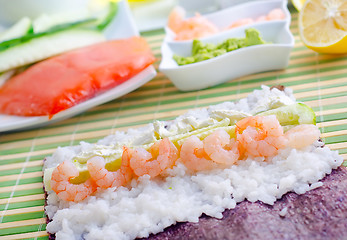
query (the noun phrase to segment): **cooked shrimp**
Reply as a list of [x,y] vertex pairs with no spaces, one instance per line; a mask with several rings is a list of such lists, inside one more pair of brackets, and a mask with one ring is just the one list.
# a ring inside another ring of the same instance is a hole
[[195,16],[188,19],[184,19],[185,15],[185,10],[180,7],[175,7],[171,12],[168,19],[168,27],[177,34],[175,40],[188,40],[195,39],[210,35],[218,32],[218,28],[212,23],[204,17],[197,13]]
[[114,174],[105,169],[105,163],[104,158],[99,156],[95,156],[88,160],[87,165],[88,170],[92,180],[96,183],[97,186],[103,188],[110,188],[115,180]]
[[267,16],[263,15],[259,16],[255,21],[257,22],[266,21],[267,20]]
[[73,201],[77,202],[84,199],[93,193],[97,189],[93,182],[89,179],[83,183],[79,184],[74,184],[70,182],[71,179],[78,176],[79,172],[73,163],[69,161],[64,161],[55,168],[52,174],[51,181],[51,186],[53,190],[58,196],[61,199],[67,201]]
[[147,174],[152,177],[158,176],[163,171],[168,168],[172,168],[176,161],[178,157],[178,151],[174,144],[167,138],[165,138],[155,143],[148,151],[142,148],[135,149],[132,153],[130,160],[130,165],[134,172],[137,176],[141,176]]
[[203,140],[203,145],[204,149],[207,154],[214,162],[221,163],[229,165],[231,165],[237,161],[240,155],[239,153],[238,146],[238,142],[236,142],[234,138],[231,139],[229,134],[224,130],[220,129],[221,130],[217,130]]
[[131,180],[133,173],[129,165],[129,149],[124,146],[122,157],[121,167],[117,171],[113,172],[108,171],[105,167],[105,162],[104,157],[96,156],[88,160],[87,165],[88,170],[92,180],[96,183],[97,186],[102,188],[117,187],[123,186]]
[[245,118],[236,123],[236,130],[237,140],[240,144],[240,150],[246,154],[256,157],[262,156],[266,157],[275,155],[279,149],[286,145],[286,139],[284,136],[283,129],[274,115],[270,116],[253,116]]
[[251,18],[242,18],[244,19],[240,19],[232,23],[228,28],[229,29],[241,26],[250,24],[254,23],[254,20]]
[[180,154],[180,161],[189,169],[193,171],[198,171],[209,170],[220,167],[219,166],[219,165],[210,158],[205,151],[203,142],[196,136],[189,136],[183,143],[181,147]]
[[176,33],[177,34],[175,39],[178,40],[187,40],[196,39],[214,34],[218,32],[218,28],[212,23],[204,17],[197,13],[194,17],[188,19],[183,21],[178,30]]
[[288,141],[288,146],[299,149],[307,146],[310,145],[318,139],[319,139],[320,135],[320,131],[317,126],[310,124],[303,124],[301,125],[295,126],[295,127],[289,130],[285,133],[285,136]]
[[170,13],[168,19],[168,24],[167,24],[170,29],[176,33],[178,32],[183,22],[185,15],[185,11],[182,7],[178,6],[176,6]]
[[266,15],[267,20],[278,20],[285,19],[285,14],[282,9],[278,8],[277,8],[275,9],[274,9],[268,13],[267,17]]

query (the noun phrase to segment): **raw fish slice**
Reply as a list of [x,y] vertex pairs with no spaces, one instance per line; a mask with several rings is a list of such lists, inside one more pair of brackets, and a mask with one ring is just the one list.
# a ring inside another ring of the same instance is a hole
[[140,37],[131,37],[133,38],[105,42],[82,48],[45,60],[30,67],[25,71],[7,81],[0,89],[0,112],[5,114],[25,116],[38,116],[47,115],[52,116],[57,113],[75,105],[120,84],[134,76],[153,63],[155,59],[149,47],[144,39]]

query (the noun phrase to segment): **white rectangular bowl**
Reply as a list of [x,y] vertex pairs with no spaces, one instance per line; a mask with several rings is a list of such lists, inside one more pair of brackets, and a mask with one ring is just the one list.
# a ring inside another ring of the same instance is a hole
[[[254,28],[258,30],[265,41],[270,43],[247,47],[235,50],[214,58],[200,62],[179,66],[173,58],[174,54],[181,56],[191,56],[192,40],[188,41],[172,41],[167,36],[161,47],[162,59],[159,68],[174,84],[177,88],[183,91],[199,90],[241,77],[247,75],[255,73],[286,68],[289,63],[290,53],[294,45],[294,38],[289,29],[290,19],[290,15],[286,6],[286,1],[278,0],[271,1],[258,1],[237,6],[235,11],[231,8],[214,13],[212,18],[216,21],[226,24],[224,18],[229,17],[229,13],[234,12],[233,19],[239,19],[245,17],[244,14],[254,10],[254,16],[258,16],[268,12],[274,8],[280,7],[286,9],[286,19],[281,20],[261,22],[243,26],[221,32],[212,36],[206,37],[199,39],[204,43],[211,43],[218,44],[229,38],[240,37],[245,37],[245,29]],[[253,7],[258,4],[256,8]]]

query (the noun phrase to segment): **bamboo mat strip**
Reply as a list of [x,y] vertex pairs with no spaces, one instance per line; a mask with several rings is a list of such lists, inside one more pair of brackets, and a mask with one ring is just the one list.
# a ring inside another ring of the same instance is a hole
[[34,232],[18,234],[4,236],[0,236],[0,240],[9,240],[26,239],[37,239],[39,237],[47,237],[44,239],[48,239],[48,235],[46,231],[37,231],[39,232]]
[[[41,172],[33,172],[31,173],[25,173],[21,175],[21,179],[27,179],[41,177],[43,176],[43,173]],[[14,175],[0,176],[0,182],[10,181],[12,180],[16,180],[19,175],[15,175],[17,174]]]
[[327,144],[327,145],[330,149],[335,150],[343,149],[347,148],[347,142],[340,142],[342,143]]
[[[36,161],[27,163],[22,163],[8,164],[1,167],[1,171],[5,171],[14,169],[23,168],[24,166],[29,167],[38,166],[42,166],[43,162],[42,160],[38,160],[40,161]],[[29,156],[30,158],[30,154],[32,154],[32,152],[30,153],[25,153],[27,154],[21,153],[20,155]],[[8,155],[8,157],[11,157],[11,155]],[[16,157],[19,155],[19,154],[18,153]],[[13,155],[12,156],[13,158]]]
[[322,133],[321,137],[324,138],[338,136],[345,136],[347,140],[347,130],[341,130],[339,131],[330,132],[326,133]]
[[[347,160],[347,69],[347,55],[340,56],[320,55],[306,48],[301,41],[298,34],[297,19],[297,14],[293,12],[291,30],[295,39],[295,46],[291,54],[288,69],[260,73],[242,77],[212,88],[193,92],[180,92],[174,86],[160,71],[157,77],[135,91],[120,98],[92,109],[78,116],[43,128],[19,132],[0,134],[0,240],[11,239],[49,239],[45,230],[44,197],[42,186],[42,167],[44,157],[52,154],[58,146],[68,146],[76,144],[80,141],[94,142],[98,139],[118,131],[125,131],[130,127],[141,127],[154,120],[167,120],[172,119],[192,108],[204,107],[226,101],[233,101],[246,96],[254,89],[259,89],[261,84],[272,85],[282,84],[292,88],[297,99],[306,103],[316,111],[318,125],[322,132],[322,138],[331,149],[338,150],[343,158]],[[162,31],[147,32],[143,34],[149,43],[157,59],[154,65],[157,69],[161,61],[160,50],[161,43],[165,35]]]
[[[9,203],[16,203],[32,201],[39,200],[43,200],[44,198],[44,194],[34,194],[36,195],[31,195],[19,197],[14,197],[10,199],[9,199]],[[8,200],[8,199],[0,199],[0,205],[7,204]]]
[[16,209],[6,210],[3,215],[4,216],[15,215],[23,213],[41,212],[45,211],[44,210],[44,206],[36,206],[34,207],[20,208]]
[[0,224],[0,230],[3,229],[16,227],[31,226],[29,225],[45,224],[46,222],[46,218],[41,218],[37,219],[25,220],[13,222],[3,223]]
[[342,119],[344,120],[339,120],[326,122],[318,123],[317,126],[321,128],[323,127],[334,126],[338,126],[347,125],[347,119]]
[[43,183],[41,182],[37,183],[35,183],[19,185],[12,186],[6,187],[0,187],[0,193],[8,192],[13,191],[14,191],[14,187],[16,191],[31,189],[39,188],[43,188]]

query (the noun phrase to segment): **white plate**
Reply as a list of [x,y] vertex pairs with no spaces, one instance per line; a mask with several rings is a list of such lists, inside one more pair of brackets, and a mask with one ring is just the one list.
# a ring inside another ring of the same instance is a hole
[[[66,119],[83,112],[91,108],[115,99],[128,93],[136,89],[155,77],[156,72],[153,66],[151,65],[141,72],[132,78],[117,86],[91,99],[85,101],[66,110],[60,112],[56,114],[50,119],[46,116],[32,117],[26,117],[7,115],[0,114],[0,132],[33,128],[42,126]],[[128,6],[125,0],[119,3],[119,9],[116,17],[108,27],[105,32],[106,38],[109,39],[114,39],[127,38],[132,36],[139,35],[138,31],[133,20]]]
[[[224,13],[233,11],[235,14],[239,13],[240,18],[243,18],[245,13],[253,12],[255,16],[263,14],[264,9],[272,9],[274,2],[286,12],[286,19],[282,20],[261,22],[240,27],[221,32],[217,34],[200,39],[203,43],[209,43],[218,44],[229,38],[240,37],[244,37],[245,33],[245,29],[254,28],[258,30],[265,41],[271,43],[247,47],[232,51],[211,59],[187,65],[179,66],[173,58],[174,53],[180,56],[191,56],[192,41],[175,41],[171,40],[169,35],[164,41],[161,48],[162,56],[162,60],[158,69],[169,77],[176,87],[183,91],[198,90],[219,84],[240,77],[250,74],[266,71],[282,69],[288,66],[291,50],[294,45],[294,38],[289,29],[290,19],[290,15],[286,6],[287,1],[277,0],[272,1],[259,1],[242,5],[235,7],[237,11],[230,8],[217,12],[213,14],[214,18],[225,24],[227,18],[231,17],[239,20],[238,16],[226,14]],[[256,8],[252,5],[262,3]]]

